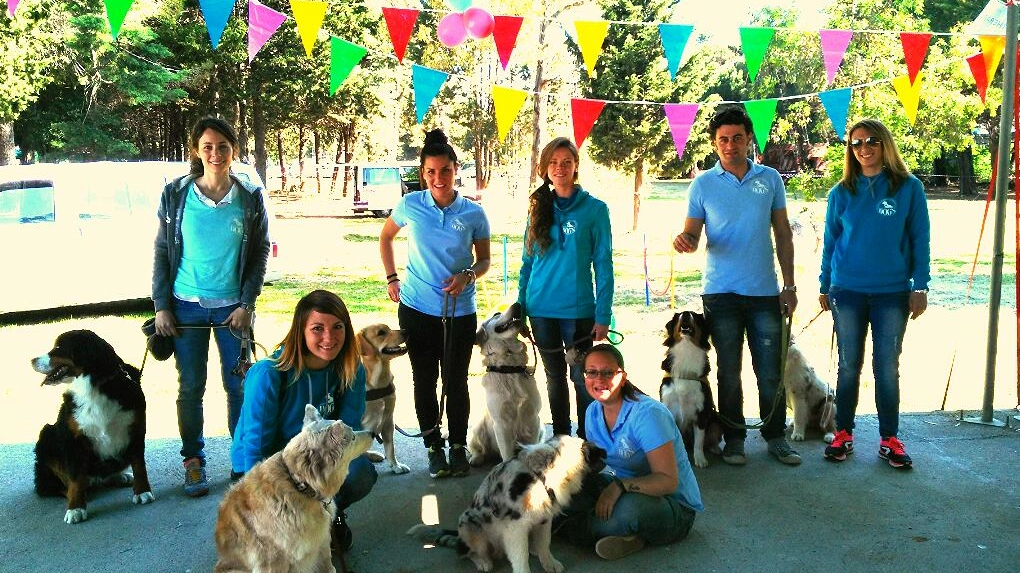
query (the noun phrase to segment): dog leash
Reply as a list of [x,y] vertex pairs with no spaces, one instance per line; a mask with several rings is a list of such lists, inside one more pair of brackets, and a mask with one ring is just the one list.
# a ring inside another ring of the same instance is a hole
[[[254,347],[259,347],[262,351],[264,356],[268,355],[266,348],[255,340],[254,335],[254,327],[255,315],[252,310],[250,325],[248,331],[249,335],[239,335],[228,325],[174,325],[178,329],[214,329],[227,328],[231,335],[242,341],[241,350],[237,362],[230,373],[243,378],[255,359]],[[142,362],[138,372],[141,379],[150,352],[146,341]]]
[[[584,357],[584,352],[576,352],[576,348],[579,344],[595,339],[592,333],[574,340],[570,346],[562,345],[555,347],[544,348],[538,345],[529,328],[527,337],[533,348],[533,355],[536,349],[544,354],[549,353],[558,353],[562,351],[565,353],[568,365],[577,364],[582,364]],[[607,340],[614,345],[618,345],[622,343],[625,338],[621,332],[610,329],[607,332]],[[618,340],[612,340],[610,335],[618,336]],[[537,369],[537,355],[535,359]]]
[[[424,437],[441,430],[442,421],[444,413],[447,388],[447,367],[451,351],[451,322],[455,315],[457,300],[456,296],[445,293],[443,302],[442,319],[443,341],[443,357],[440,364],[441,393],[439,403],[439,410],[436,424],[431,428],[415,434],[411,434],[394,423],[394,427],[400,434],[410,438]],[[452,306],[450,302],[452,298]]]

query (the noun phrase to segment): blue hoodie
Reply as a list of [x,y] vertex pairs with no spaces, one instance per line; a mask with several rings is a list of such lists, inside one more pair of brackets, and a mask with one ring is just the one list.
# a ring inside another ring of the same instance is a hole
[[247,472],[257,463],[282,450],[289,440],[302,430],[305,404],[313,404],[325,419],[341,420],[355,430],[362,430],[361,420],[365,410],[366,372],[360,362],[351,388],[345,392],[332,364],[320,370],[304,369],[299,379],[294,379],[291,371],[281,371],[276,368],[276,360],[281,353],[278,349],[274,354],[253,364],[245,376],[243,405],[234,433],[231,451],[232,468],[234,472]]
[[[607,205],[584,190],[579,186],[575,186],[575,192],[570,199],[555,199],[554,204],[554,222],[550,230],[552,242],[544,252],[523,252],[518,301],[523,306],[525,315],[545,318],[572,319],[594,317],[596,324],[609,325],[611,320],[614,286],[611,225]],[[524,236],[528,235],[529,219]]]
[[889,195],[889,179],[884,171],[873,177],[859,176],[856,183],[857,191],[854,195],[840,183],[829,192],[826,216],[820,278],[820,293],[827,294],[832,287],[867,293],[887,293],[928,288],[930,277],[930,223],[923,186],[915,176],[909,176],[893,194]]

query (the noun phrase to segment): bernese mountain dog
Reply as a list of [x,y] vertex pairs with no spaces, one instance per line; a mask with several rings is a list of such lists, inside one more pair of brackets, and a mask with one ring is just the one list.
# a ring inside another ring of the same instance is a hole
[[68,506],[63,520],[70,525],[87,520],[86,494],[89,487],[95,485],[133,486],[133,504],[146,504],[154,501],[144,460],[145,418],[145,399],[140,383],[140,371],[122,360],[108,342],[90,330],[72,330],[58,336],[52,349],[31,361],[33,368],[45,376],[42,385],[69,384],[55,423],[43,426],[35,450],[35,489],[39,496],[66,496]]
[[710,348],[706,319],[703,314],[691,311],[683,311],[674,315],[665,326],[667,334],[663,344],[668,347],[662,366],[664,374],[660,389],[660,400],[672,413],[685,442],[685,447],[691,451],[696,466],[702,468],[708,465],[705,450],[717,453],[722,431],[721,422],[717,413],[708,379],[710,368],[708,353]]

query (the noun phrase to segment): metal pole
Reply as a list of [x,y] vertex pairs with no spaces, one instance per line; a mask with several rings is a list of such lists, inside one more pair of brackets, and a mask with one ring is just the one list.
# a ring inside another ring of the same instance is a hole
[[1001,298],[1005,212],[1007,200],[1007,184],[1010,177],[1010,166],[1016,80],[1018,12],[1020,8],[1015,1],[1007,3],[1006,40],[1003,91],[1003,101],[1001,106],[997,163],[997,175],[995,184],[996,200],[993,252],[990,289],[988,331],[984,396],[981,418],[963,418],[968,422],[999,426],[1005,426],[1004,422],[993,419],[993,405],[998,325]]

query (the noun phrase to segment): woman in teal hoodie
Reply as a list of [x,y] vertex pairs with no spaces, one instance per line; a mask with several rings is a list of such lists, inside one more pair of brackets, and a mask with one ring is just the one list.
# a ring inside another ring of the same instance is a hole
[[[231,447],[232,478],[237,479],[259,462],[281,450],[293,436],[301,431],[306,403],[315,406],[324,418],[342,421],[355,430],[360,430],[366,402],[366,374],[360,358],[360,350],[348,310],[338,295],[328,291],[315,289],[297,302],[290,330],[273,354],[253,364],[245,376],[244,399]],[[348,476],[335,498],[338,514],[332,530],[334,547],[346,551],[352,546],[352,535],[346,523],[345,508],[368,495],[376,482],[377,474],[372,463],[364,456],[359,456],[350,463]]]
[[[607,205],[577,185],[579,153],[576,146],[568,138],[554,138],[544,149],[540,158],[539,173],[544,182],[531,196],[520,275],[518,299],[530,321],[531,330],[543,360],[554,435],[569,435],[571,428],[566,351],[571,348],[581,351],[606,338],[611,320],[614,284],[611,227]],[[592,400],[586,391],[580,364],[569,364],[577,410],[577,436],[584,438],[585,411]]]
[[853,432],[866,335],[870,324],[873,342],[875,391],[880,437],[878,455],[895,468],[910,469],[912,461],[898,437],[899,391],[899,359],[908,318],[915,319],[925,311],[930,277],[930,224],[923,184],[909,172],[887,127],[877,120],[865,119],[854,124],[849,131],[843,179],[829,192],[821,264],[819,301],[823,311],[832,310],[839,355],[836,397],[836,439],[825,449],[825,457],[832,461],[844,461],[854,450]]

